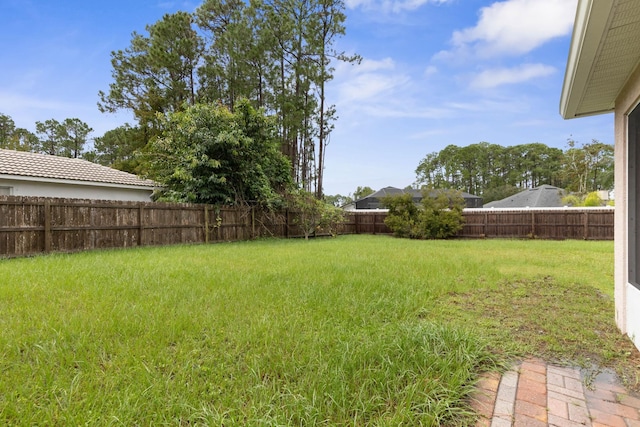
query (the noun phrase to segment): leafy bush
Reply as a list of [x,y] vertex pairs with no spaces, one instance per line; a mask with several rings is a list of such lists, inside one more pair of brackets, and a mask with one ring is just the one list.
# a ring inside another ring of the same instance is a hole
[[328,203],[324,202],[323,201],[324,205],[321,210],[321,217],[319,226],[321,230],[329,233],[332,237],[336,237],[342,224],[346,221],[346,216],[344,211],[340,208]]
[[463,227],[464,219],[462,214],[465,204],[460,192],[452,190],[432,190],[424,189],[420,205],[415,204],[410,193],[405,193],[398,196],[388,196],[383,198],[382,203],[390,210],[385,223],[397,237],[424,239],[444,239],[455,236]]
[[462,212],[465,206],[464,199],[459,191],[448,190],[448,191],[440,190],[434,193],[434,192],[423,191],[422,208],[420,218],[420,227],[424,232],[424,238],[435,239],[444,239],[455,236],[463,227],[464,219]]
[[146,150],[145,157],[149,167],[150,177],[163,184],[160,200],[177,202],[208,203],[218,205],[258,205],[274,211],[282,207],[284,194],[292,187],[291,166],[288,159],[281,153],[275,121],[262,110],[255,110],[247,99],[237,101],[233,111],[217,104],[198,104],[181,111],[161,116],[163,130],[162,135],[151,142]]
[[598,207],[603,205],[603,201],[600,197],[597,191],[594,191],[582,196],[574,194],[568,195],[561,199],[565,205],[575,207]]
[[597,207],[602,206],[602,199],[599,197],[598,192],[592,192],[588,193],[584,200],[584,206],[589,207]]
[[300,190],[289,195],[289,207],[297,213],[295,221],[301,228],[306,240],[311,235],[317,231],[321,231],[328,232],[331,236],[335,237],[341,224],[345,222],[345,216],[342,210],[322,200],[317,199],[311,192]]
[[384,222],[393,232],[397,237],[412,238],[418,238],[419,233],[418,228],[418,208],[409,193],[405,193],[401,195],[391,196],[386,196],[381,199],[382,205],[389,209],[389,213]]
[[578,196],[574,194],[570,194],[562,198],[562,202],[565,206],[576,207],[582,206],[582,200]]

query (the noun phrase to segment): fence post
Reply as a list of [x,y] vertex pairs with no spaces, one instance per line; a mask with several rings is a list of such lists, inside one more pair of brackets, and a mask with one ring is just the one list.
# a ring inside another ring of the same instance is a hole
[[355,230],[355,234],[360,234],[358,218],[359,216],[357,212],[354,212],[354,220]]
[[[92,204],[89,208],[89,218],[91,230],[89,231],[90,239],[90,244],[92,249],[96,249],[97,247],[96,240],[97,242],[96,233],[97,235],[95,228],[96,223],[95,216],[95,210]],[[86,248],[86,243],[85,246]]]
[[587,240],[588,238],[589,233],[588,232],[588,223],[589,225],[588,211],[585,210],[584,215],[584,232],[583,236],[584,240]]
[[285,212],[285,237],[288,238],[289,238],[289,209],[286,209]]
[[209,220],[208,205],[204,203],[204,221],[205,243],[209,243]]
[[144,231],[144,227],[143,220],[144,216],[143,214],[144,206],[141,201],[139,206],[138,215],[139,236],[138,237],[138,246],[143,246],[144,242],[143,235]]
[[534,238],[535,236],[535,214],[532,210],[531,215],[531,238]]
[[50,200],[44,200],[44,252],[47,253],[51,251],[51,242],[52,238],[51,233],[51,213]]
[[251,207],[251,214],[252,230],[251,239],[255,239],[256,234],[255,231],[255,211],[254,207]]
[[488,223],[488,214],[486,211],[484,214],[483,235],[484,239],[485,238],[487,237]]

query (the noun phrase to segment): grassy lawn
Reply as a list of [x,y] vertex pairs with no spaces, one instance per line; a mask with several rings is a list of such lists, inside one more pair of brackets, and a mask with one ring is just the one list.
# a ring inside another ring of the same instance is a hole
[[498,369],[512,358],[528,355],[583,364],[615,367],[630,386],[637,386],[639,355],[615,329],[613,306],[613,242],[484,240],[456,241],[409,241],[380,236],[344,236],[336,239],[300,240],[270,240],[225,244],[135,249],[48,256],[0,261],[0,424],[23,425],[335,425],[467,425],[473,421],[466,399],[475,379],[483,370]]

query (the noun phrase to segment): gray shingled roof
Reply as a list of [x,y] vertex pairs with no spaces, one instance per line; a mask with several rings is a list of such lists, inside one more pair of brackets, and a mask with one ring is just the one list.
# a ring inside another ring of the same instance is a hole
[[155,187],[159,185],[151,180],[144,180],[135,175],[97,164],[84,160],[34,153],[0,149],[0,175],[9,175],[29,177],[95,182],[146,187]]
[[[422,190],[410,188],[405,189],[401,189],[393,187],[385,187],[373,193],[354,202],[356,209],[380,209],[384,207],[381,203],[381,199],[387,196],[394,196],[404,194],[410,194],[415,203],[420,203],[423,197]],[[462,196],[465,202],[466,207],[482,207],[482,198],[471,194],[462,192]],[[436,197],[439,190],[430,190],[430,197]]]
[[376,199],[391,195],[398,195],[403,194],[406,192],[402,189],[401,189],[393,187],[385,187],[369,195],[362,198],[361,200],[369,198],[376,198]]
[[525,190],[521,192],[501,200],[491,202],[484,205],[484,208],[523,208],[528,207],[532,208],[553,207],[563,207],[562,197],[564,196],[564,190],[554,186],[548,185],[542,185],[535,188]]
[[[359,200],[369,199],[373,198],[378,199],[390,195],[398,195],[408,193],[412,194],[412,197],[422,199],[422,190],[410,188],[411,189],[403,189],[392,187],[385,187],[371,194],[360,199]],[[475,198],[478,199],[481,197],[464,192],[460,192],[464,199],[471,199]],[[431,190],[430,194],[435,196],[438,190]]]

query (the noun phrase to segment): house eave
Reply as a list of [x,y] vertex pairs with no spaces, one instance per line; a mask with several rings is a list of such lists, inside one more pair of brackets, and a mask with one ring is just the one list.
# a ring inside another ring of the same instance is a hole
[[89,187],[111,188],[124,189],[153,192],[156,188],[151,186],[143,186],[123,184],[103,182],[93,181],[71,180],[52,178],[37,177],[22,175],[18,175],[0,174],[0,180],[7,180],[31,182],[47,183],[71,185],[75,185]]
[[578,0],[575,22],[560,101],[560,114],[566,119],[607,113],[613,111],[615,98],[602,100],[602,103],[607,105],[594,110],[581,110],[580,106],[585,94],[590,90],[589,78],[600,49],[600,44],[608,28],[609,18],[615,2],[614,0]]

